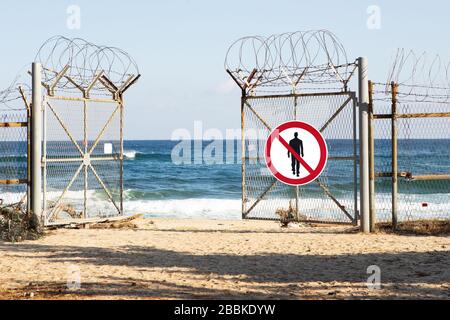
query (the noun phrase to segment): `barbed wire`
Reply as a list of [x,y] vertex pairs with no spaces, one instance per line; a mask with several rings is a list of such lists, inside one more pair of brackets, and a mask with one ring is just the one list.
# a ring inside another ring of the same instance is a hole
[[[432,55],[425,52],[418,54],[412,50],[398,49],[394,55],[392,65],[389,71],[386,83],[388,87],[391,82],[397,83],[400,89],[398,93],[398,99],[419,102],[429,102],[450,103],[450,61],[442,59],[438,54]],[[390,90],[386,87],[386,91]]]
[[[121,49],[111,46],[97,45],[80,38],[69,39],[63,36],[56,36],[45,41],[38,51],[34,60],[41,63],[44,68],[43,73],[43,83],[51,84],[56,78],[58,73],[67,66],[70,66],[65,75],[77,81],[77,85],[82,88],[87,88],[101,71],[116,87],[119,87],[132,76],[137,76],[139,72],[138,66],[131,56]],[[55,86],[60,89],[74,89],[77,87],[65,77]],[[106,89],[99,85],[96,89]]]
[[[119,88],[133,77],[139,75],[139,70],[137,64],[130,55],[121,49],[115,47],[98,45],[92,43],[80,38],[76,38],[72,39],[61,36],[55,36],[45,41],[39,49],[33,61],[41,63],[43,67],[42,76],[42,82],[49,86],[53,84],[62,70],[67,67],[63,77],[57,82],[54,88],[62,92],[69,92],[81,88],[86,89],[101,72],[113,85]],[[26,110],[19,88],[20,87],[25,95],[30,95],[31,91],[31,78],[27,73],[31,65],[31,61],[17,75],[8,87],[0,91],[0,111],[7,111]],[[91,90],[91,95],[100,95],[109,93],[104,85],[97,83]],[[67,78],[73,79],[74,83]]]
[[275,86],[281,87],[285,86],[292,87],[305,83],[338,83],[345,86],[353,74],[355,62],[349,63],[344,46],[334,34],[326,30],[312,30],[310,31],[302,31],[272,35],[268,37],[256,36],[251,36],[240,38],[231,45],[227,52],[224,65],[226,70],[240,83],[245,84],[249,79],[253,81],[254,87]]

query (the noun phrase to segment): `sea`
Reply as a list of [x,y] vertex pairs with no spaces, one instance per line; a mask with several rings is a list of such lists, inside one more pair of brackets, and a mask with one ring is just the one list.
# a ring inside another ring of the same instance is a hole
[[[180,141],[160,140],[139,141],[128,140],[124,141],[124,208],[126,213],[142,213],[150,217],[232,219],[241,219],[241,184],[240,141],[223,141],[218,144],[223,146],[224,152],[214,159],[223,158],[212,164],[206,159],[195,160],[195,152],[200,156],[212,142],[207,141],[199,142],[191,141],[191,154],[183,159],[193,158],[185,164],[175,160],[172,155],[175,147],[180,146]],[[450,140],[444,139],[399,140],[399,171],[408,168],[414,168],[413,175],[436,174],[450,174]],[[450,217],[450,180],[424,181],[413,182],[400,179],[399,193],[400,206],[416,209],[419,215],[423,212],[425,216],[431,210],[434,214]],[[26,146],[16,147],[18,142],[0,142],[0,180],[13,172],[23,175],[26,168]],[[328,172],[328,182],[338,184],[337,192],[340,197],[353,198],[353,178],[350,172],[351,166],[348,162],[342,161],[342,168],[334,166],[334,170]],[[390,161],[390,142],[386,140],[376,140],[376,171],[389,171]],[[331,156],[347,154],[351,148],[351,141],[347,140],[327,141]],[[389,179],[382,178],[377,179],[376,190],[380,200],[389,202],[390,183]],[[0,186],[0,198],[5,203],[23,190]],[[80,202],[84,192],[78,190]],[[16,144],[14,149],[11,144]],[[302,196],[308,196],[307,192]],[[12,164],[15,169],[11,170]]]

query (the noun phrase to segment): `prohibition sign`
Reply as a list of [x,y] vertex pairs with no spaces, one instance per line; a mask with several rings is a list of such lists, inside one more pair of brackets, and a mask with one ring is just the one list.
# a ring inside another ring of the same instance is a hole
[[328,152],[326,142],[321,133],[314,127],[306,122],[296,121],[290,121],[282,124],[273,130],[267,140],[265,150],[265,158],[267,167],[275,178],[288,185],[297,186],[305,185],[317,179],[323,171],[327,162]]

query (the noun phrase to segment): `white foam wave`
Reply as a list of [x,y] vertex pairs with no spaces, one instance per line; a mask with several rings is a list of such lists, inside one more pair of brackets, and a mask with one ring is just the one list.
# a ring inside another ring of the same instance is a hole
[[[191,218],[236,219],[241,219],[241,199],[222,199],[192,198],[190,199],[179,199],[149,200],[141,199],[125,200],[124,205],[125,213],[129,215],[141,213],[149,217]],[[450,194],[437,194],[433,195],[399,195],[399,212],[402,217],[405,213],[410,218],[432,218],[437,216],[450,218],[450,204],[448,200]],[[90,189],[87,193],[90,211],[106,213],[114,209],[104,193]],[[319,213],[329,215],[335,207],[324,206],[324,202],[314,198],[304,198],[300,200],[300,205],[304,213],[317,215]],[[63,200],[76,207],[82,208],[84,196],[84,191],[68,191]],[[390,210],[390,197],[377,195],[377,213],[383,217]],[[24,193],[0,192],[0,198],[5,204],[18,202]],[[61,195],[61,191],[48,191],[47,196],[47,201],[55,201]],[[352,199],[342,199],[342,203],[350,208],[353,204]],[[279,205],[288,205],[288,199],[279,199]],[[263,200],[260,205],[265,205]]]
[[124,157],[128,159],[135,159],[136,155],[138,152],[134,150],[129,150],[131,151],[124,151]]

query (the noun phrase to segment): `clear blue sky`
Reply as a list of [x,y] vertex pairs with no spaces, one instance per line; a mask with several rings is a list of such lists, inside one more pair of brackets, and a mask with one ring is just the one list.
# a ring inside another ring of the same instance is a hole
[[[194,120],[202,120],[205,128],[231,129],[240,127],[239,105],[239,91],[236,87],[228,90],[228,77],[223,68],[224,56],[229,45],[240,36],[259,34],[266,35],[290,31],[314,29],[328,29],[334,32],[345,45],[349,57],[368,56],[370,65],[370,78],[379,81],[385,80],[391,56],[395,48],[402,47],[442,54],[443,58],[449,59],[450,43],[448,38],[450,3],[446,1],[437,1],[319,0],[310,1],[280,0],[276,1],[246,0],[209,1],[205,0],[110,1],[49,1],[1,0],[0,7],[1,43],[0,86],[5,87],[26,63],[31,62],[41,43],[52,36],[82,37],[92,42],[120,47],[131,54],[139,64],[142,77],[138,84],[128,92],[126,99],[126,139],[161,139],[170,138],[172,131],[177,128],[192,129]],[[68,5],[78,5],[81,9],[81,30],[69,30],[66,26]],[[381,10],[381,30],[369,30],[366,25],[368,15],[366,11],[369,5],[378,5]]]

